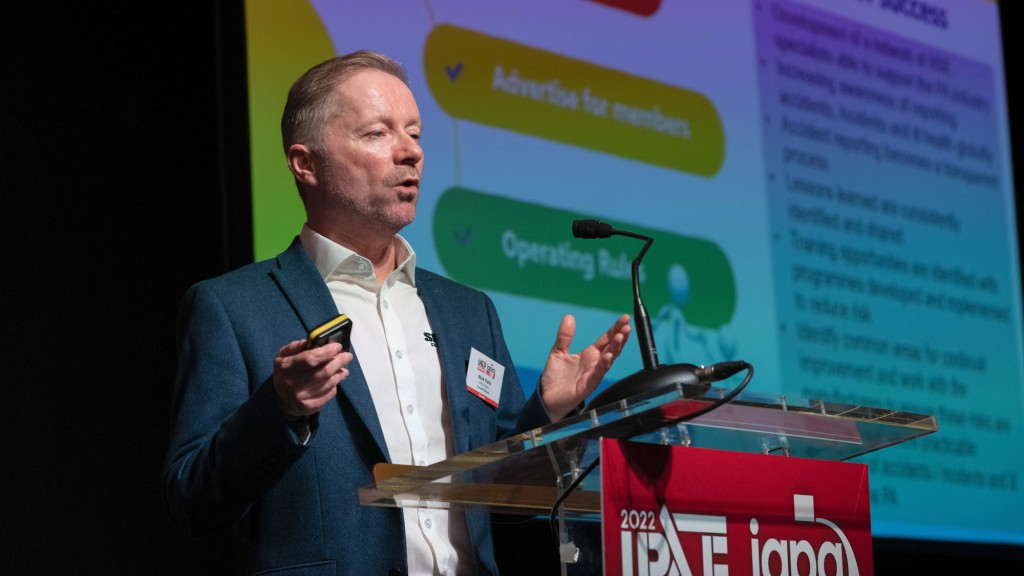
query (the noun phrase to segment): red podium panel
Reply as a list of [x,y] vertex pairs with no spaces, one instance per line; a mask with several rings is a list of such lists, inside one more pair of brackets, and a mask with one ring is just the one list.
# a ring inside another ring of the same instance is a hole
[[873,567],[867,466],[860,464],[601,439],[601,478],[604,566],[605,575],[644,576],[677,575],[692,576],[871,576]]

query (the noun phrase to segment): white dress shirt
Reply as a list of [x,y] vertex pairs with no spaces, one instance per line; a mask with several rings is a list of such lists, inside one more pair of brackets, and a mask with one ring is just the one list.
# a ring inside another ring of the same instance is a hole
[[[453,456],[453,440],[442,373],[432,329],[415,286],[415,252],[401,236],[395,236],[398,267],[380,285],[369,260],[315,232],[306,225],[299,237],[325,281],[340,312],[345,313],[353,322],[351,341],[370,391],[392,463],[399,464],[428,465]],[[464,513],[424,508],[403,508],[409,573],[413,575],[456,576],[475,573]]]

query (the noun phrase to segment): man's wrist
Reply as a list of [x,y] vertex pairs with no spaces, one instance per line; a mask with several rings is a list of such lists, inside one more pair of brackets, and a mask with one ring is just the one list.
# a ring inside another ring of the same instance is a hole
[[586,399],[583,400],[577,405],[564,414],[562,415],[554,415],[544,398],[543,393],[543,378],[538,379],[536,388],[538,397],[541,405],[551,421],[553,422],[558,421],[581,414],[585,410],[586,404]]

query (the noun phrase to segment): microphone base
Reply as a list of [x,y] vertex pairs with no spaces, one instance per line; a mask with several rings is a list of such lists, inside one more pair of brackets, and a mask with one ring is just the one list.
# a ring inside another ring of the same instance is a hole
[[662,365],[649,369],[643,369],[620,380],[598,394],[591,400],[586,409],[590,410],[608,405],[638,395],[657,391],[668,386],[674,386],[678,384],[698,385],[702,383],[697,373],[697,365],[684,364]]

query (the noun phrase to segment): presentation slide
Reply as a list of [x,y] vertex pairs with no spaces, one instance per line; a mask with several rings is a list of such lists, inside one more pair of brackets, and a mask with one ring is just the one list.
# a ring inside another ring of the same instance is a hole
[[[305,217],[284,159],[278,125],[289,85],[303,72],[323,59],[361,49],[379,50],[404,64],[423,119],[424,175],[416,222],[404,231],[422,266],[487,292],[496,303],[523,387],[531,394],[563,314],[576,315],[580,342],[590,342],[622,313],[632,313],[631,263],[644,243],[624,236],[592,241],[572,238],[572,220],[591,217],[655,239],[639,272],[661,364],[746,360],[757,369],[749,391],[935,415],[940,432],[856,459],[869,465],[873,529],[875,536],[1024,545],[1024,397],[1021,277],[998,4],[989,0],[396,0],[368,2],[250,0],[246,5],[255,255],[262,260],[283,251],[300,230]],[[643,367],[633,339],[604,386]]]

